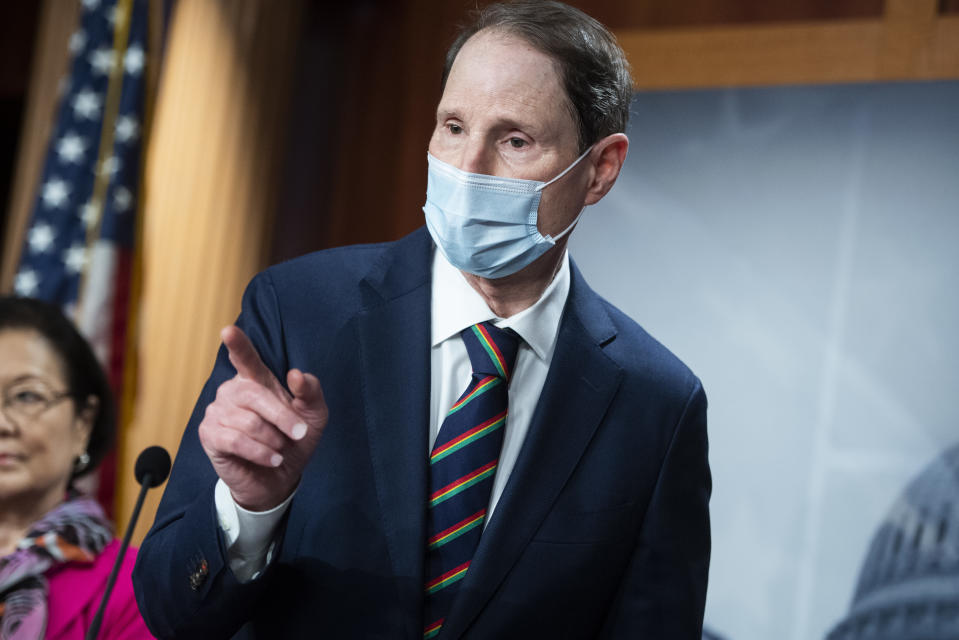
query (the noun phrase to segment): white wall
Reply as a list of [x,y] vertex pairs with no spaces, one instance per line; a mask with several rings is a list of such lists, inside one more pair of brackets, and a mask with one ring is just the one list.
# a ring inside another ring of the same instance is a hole
[[731,640],[819,639],[845,615],[870,538],[907,482],[940,451],[959,440],[959,104],[959,82],[639,93],[634,101],[629,159],[619,182],[607,198],[587,212],[572,238],[572,255],[592,285],[680,356],[703,379],[710,402],[713,550],[706,624]]

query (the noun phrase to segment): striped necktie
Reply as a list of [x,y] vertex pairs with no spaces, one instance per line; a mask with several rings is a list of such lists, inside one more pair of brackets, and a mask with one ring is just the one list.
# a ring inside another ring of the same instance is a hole
[[477,547],[483,530],[502,443],[508,408],[508,385],[515,361],[519,338],[512,330],[502,330],[487,322],[469,327],[461,332],[473,369],[471,383],[445,416],[430,456],[430,493],[428,505],[428,538],[426,556],[426,607],[424,640],[438,635]]

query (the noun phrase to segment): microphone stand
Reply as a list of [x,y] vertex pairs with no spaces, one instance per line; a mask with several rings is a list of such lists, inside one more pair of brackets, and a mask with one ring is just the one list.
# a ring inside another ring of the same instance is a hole
[[115,562],[107,583],[99,608],[85,636],[85,640],[95,640],[99,631],[106,606],[117,578],[119,570],[126,552],[147,491],[153,486],[153,474],[147,472],[143,477],[135,506],[130,519]]

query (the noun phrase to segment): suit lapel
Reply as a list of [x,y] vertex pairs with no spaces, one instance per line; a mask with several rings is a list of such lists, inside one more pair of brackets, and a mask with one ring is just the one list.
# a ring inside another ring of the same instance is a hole
[[572,473],[600,423],[620,383],[622,370],[602,352],[602,346],[615,337],[615,329],[599,299],[586,285],[577,269],[573,265],[571,288],[550,370],[519,457],[481,541],[453,607],[444,623],[441,638],[458,638],[485,606],[530,541]]
[[[356,318],[360,365],[362,369],[362,399],[366,416],[372,467],[394,574],[404,610],[419,612],[423,609],[423,559],[425,534],[426,460],[428,447],[430,370],[430,281],[429,276],[430,244],[426,233],[417,233],[402,240],[381,264],[375,266],[364,282],[365,308]],[[416,638],[422,634],[419,615],[413,615],[406,633]]]

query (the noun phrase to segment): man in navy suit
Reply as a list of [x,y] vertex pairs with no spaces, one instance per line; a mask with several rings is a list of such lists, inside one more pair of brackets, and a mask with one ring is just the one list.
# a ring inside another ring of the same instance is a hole
[[[608,31],[585,14],[557,2],[488,6],[451,46],[428,159],[427,227],[393,243],[323,251],[270,268],[250,282],[237,324],[222,331],[223,347],[187,427],[156,520],[140,551],[133,582],[145,620],[158,637],[227,637],[242,632],[261,637],[396,638],[441,638],[700,638],[709,561],[708,472],[705,396],[698,378],[643,329],[592,291],[566,253],[567,236],[585,207],[598,201],[612,188],[626,155],[631,85],[625,58]],[[479,544],[440,627],[426,618],[425,568],[431,452],[446,415],[472,373],[461,331],[483,321],[508,331],[520,344],[508,386],[508,416]]]

